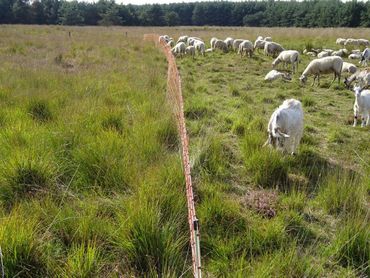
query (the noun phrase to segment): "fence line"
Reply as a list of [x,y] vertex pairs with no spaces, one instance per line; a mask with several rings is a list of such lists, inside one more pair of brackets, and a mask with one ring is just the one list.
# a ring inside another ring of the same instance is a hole
[[168,64],[167,87],[167,94],[170,102],[173,106],[173,111],[176,118],[179,135],[181,141],[182,157],[186,186],[187,203],[188,211],[188,218],[190,233],[190,241],[192,256],[193,274],[195,278],[201,278],[201,266],[200,243],[200,237],[199,222],[196,216],[191,175],[189,153],[189,145],[184,114],[184,106],[182,94],[181,79],[177,67],[175,59],[171,51],[171,48],[163,41],[159,41],[159,34],[144,34],[144,40],[154,42],[156,46],[161,48],[167,59]]

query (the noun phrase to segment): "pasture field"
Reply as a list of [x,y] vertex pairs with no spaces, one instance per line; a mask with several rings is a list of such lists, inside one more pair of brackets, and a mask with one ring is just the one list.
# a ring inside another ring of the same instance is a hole
[[181,162],[178,152],[177,130],[166,102],[166,61],[161,52],[154,45],[142,43],[142,38],[123,39],[122,31],[103,28],[74,28],[71,39],[65,29],[56,27],[2,26],[0,30],[0,94],[1,104],[0,157],[0,240],[6,277],[123,277],[153,277],[161,274],[174,277],[189,273],[187,215]]
[[[311,87],[312,76],[304,87],[297,80],[311,59],[302,55],[298,73],[294,74],[292,82],[276,81],[268,84],[262,79],[270,70],[273,59],[257,52],[252,58],[241,57],[235,53],[212,52],[203,57],[177,59],[183,81],[185,106],[196,190],[198,197],[198,213],[202,229],[202,243],[206,269],[217,276],[245,277],[356,277],[369,274],[369,264],[370,244],[369,240],[370,138],[370,128],[352,127],[354,94],[341,84],[335,83],[330,86],[333,75],[322,78],[320,87]],[[305,114],[305,125],[304,136],[297,155],[293,157],[262,147],[267,138],[267,123],[274,109],[287,98],[296,98],[302,102]],[[211,37],[224,38],[228,36],[253,40],[259,35],[271,37],[288,49],[302,50],[309,47],[338,49],[335,42],[337,36],[347,37],[356,36],[348,30],[342,30],[341,35],[335,30],[299,30],[295,29],[257,30],[253,29],[249,32],[230,30],[229,35],[226,30],[192,34],[204,38],[208,45]],[[358,36],[365,35],[358,30]]]
[[[0,26],[0,158],[0,245],[7,277],[191,277],[190,252],[188,245],[188,228],[185,192],[176,126],[166,99],[166,62],[162,53],[153,44],[141,41],[144,33],[167,34],[175,38],[184,34],[202,37],[208,45],[210,37],[255,39],[258,35],[270,36],[287,49],[303,50],[307,46],[335,48],[336,37],[367,37],[369,29],[224,28],[210,27],[155,28],[30,26]],[[197,214],[200,220],[202,257],[205,277],[370,277],[369,256],[370,128],[352,127],[354,95],[341,84],[330,85],[332,75],[321,78],[321,87],[314,87],[300,85],[298,79],[310,59],[304,56],[291,82],[264,83],[263,78],[271,68],[272,59],[258,52],[251,58],[241,58],[235,53],[212,52],[203,57],[176,59],[182,78]],[[285,155],[262,146],[267,138],[267,123],[272,112],[284,99],[293,97],[302,100],[305,116],[304,136],[296,156]]]

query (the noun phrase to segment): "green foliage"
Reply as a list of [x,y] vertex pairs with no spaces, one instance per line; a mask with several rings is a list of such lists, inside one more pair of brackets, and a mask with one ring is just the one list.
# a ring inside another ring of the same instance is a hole
[[293,244],[293,246],[286,248],[282,248],[276,252],[272,253],[271,255],[267,255],[263,257],[262,261],[258,262],[255,269],[253,269],[253,277],[269,277],[273,276],[282,277],[321,277],[320,273],[321,269],[312,267],[313,259],[309,254],[305,254],[299,255],[299,248]]
[[[300,85],[298,80],[299,74],[291,82],[263,83],[263,75],[271,69],[271,60],[256,51],[255,58],[249,61],[247,66],[243,60],[236,59],[235,53],[209,52],[205,61],[198,55],[196,63],[187,58],[177,59],[184,84],[185,111],[198,113],[185,113],[190,133],[190,145],[193,175],[196,186],[197,213],[201,224],[203,261],[209,275],[224,277],[349,277],[366,276],[366,267],[339,263],[338,256],[326,252],[326,248],[334,248],[336,244],[335,234],[346,218],[357,217],[367,224],[366,190],[364,185],[369,183],[366,173],[366,166],[369,162],[366,135],[366,129],[355,130],[345,124],[352,103],[346,94],[337,94],[344,89],[343,85],[314,88]],[[292,156],[264,145],[268,137],[266,132],[269,116],[287,98],[296,98],[302,102],[305,115],[305,127],[303,137],[296,155]],[[333,31],[315,29],[311,35],[300,29],[274,29],[272,34],[268,29],[247,28],[252,38],[265,32],[278,41],[283,41],[286,49],[302,49],[306,47],[335,47],[335,40]],[[243,37],[244,29],[228,30],[210,27],[201,29],[205,39],[215,36]],[[204,16],[197,19],[205,20],[207,12],[206,6],[199,2],[197,11]],[[299,73],[311,59],[302,54]],[[260,211],[269,209],[274,212],[267,216]],[[275,17],[275,21],[284,20],[288,22],[291,18]],[[327,38],[316,38],[318,32],[323,32]],[[226,149],[231,150],[234,158],[230,159]],[[336,140],[330,140],[335,128]],[[348,257],[359,257],[354,251]],[[331,77],[323,77],[328,84]],[[338,138],[345,142],[337,145]],[[270,3],[277,8],[280,4]],[[345,245],[338,241],[338,247]],[[364,241],[357,244],[364,247]],[[281,11],[274,11],[274,16]]]
[[[185,187],[176,125],[165,95],[167,66],[163,54],[152,45],[142,43],[142,33],[149,31],[144,28],[129,28],[127,39],[121,28],[3,26],[0,33],[4,42],[0,57],[4,61],[0,77],[1,123],[0,150],[3,164],[0,168],[0,243],[8,269],[7,276],[38,277],[191,277],[191,268]],[[264,73],[271,68],[271,59],[257,53],[247,64],[232,53],[212,52],[203,57],[177,59],[181,69],[190,146],[194,196],[201,227],[202,261],[205,275],[220,277],[359,277],[367,275],[368,245],[367,241],[368,219],[367,194],[369,190],[369,166],[368,130],[345,125],[353,103],[341,86],[328,88],[303,86],[294,78],[291,83],[263,83]],[[305,135],[295,157],[262,146],[267,139],[266,128],[271,113],[284,99],[293,97],[305,102]],[[271,35],[290,49],[303,49],[308,40],[315,46],[335,47],[335,31],[346,37],[362,34],[364,30],[342,29],[317,29],[309,30],[276,28]],[[245,37],[245,28],[185,28],[180,32],[203,37],[208,42],[209,37]],[[95,4],[79,3],[87,9],[84,23],[97,24],[93,15],[104,13],[112,3],[101,1]],[[45,122],[43,108],[37,119],[26,110],[30,100],[43,100],[52,117]],[[226,18],[236,23],[246,15],[243,9],[224,12],[222,17],[212,17],[212,24],[221,24]],[[119,15],[128,25],[139,21],[135,6],[120,6]],[[204,3],[203,12],[209,16],[211,7],[234,5],[239,8],[249,3]],[[49,6],[45,11],[48,22],[53,23],[52,11],[59,2],[47,0]],[[269,35],[270,29],[248,28],[248,36]],[[329,140],[334,127],[345,141],[342,145]],[[288,23],[293,16],[279,17],[280,11],[276,11],[275,24]],[[178,12],[182,21],[191,18],[192,9]],[[267,216],[253,207],[252,202],[263,209],[271,209],[274,213]],[[168,27],[162,31],[175,37],[180,35]],[[302,55],[300,72],[310,58]],[[260,3],[250,14],[262,11],[264,3]],[[161,12],[165,16],[174,6],[170,5]],[[287,4],[270,2],[275,9]],[[31,190],[22,190],[25,183]]]
[[238,205],[234,202],[227,199],[221,195],[217,194],[208,197],[205,196],[198,208],[198,213],[202,223],[202,228],[206,234],[210,237],[216,237],[226,235],[233,237],[245,231],[247,227],[247,223],[241,214],[239,210]]
[[76,1],[72,1],[70,2],[61,2],[61,6],[58,12],[59,14],[59,22],[64,25],[80,25],[83,23],[84,19],[82,15],[82,11],[79,6],[79,3]]
[[[369,2],[344,2],[333,0],[321,2],[312,2],[308,1],[298,2],[291,1],[287,2],[252,1],[244,2],[226,2],[186,3],[139,5],[128,6],[108,1],[102,1],[95,3],[82,3],[51,0],[45,1],[35,1],[31,2],[23,0],[12,1],[8,0],[1,0],[0,5],[0,23],[47,24],[79,25],[83,24],[90,25],[108,25],[175,26],[207,25],[212,26],[268,26],[313,27],[369,27],[370,23],[369,11],[370,7]],[[306,43],[307,49],[311,49],[312,44]]]
[[166,21],[169,27],[170,26],[177,26],[180,22],[180,18],[178,13],[174,11],[169,11],[171,12],[167,12],[165,16]]
[[119,14],[119,7],[115,5],[111,5],[105,12],[106,13],[101,14],[102,19],[98,21],[99,25],[107,26],[116,25],[122,25],[122,19]]
[[315,233],[308,225],[304,220],[303,216],[295,212],[289,212],[284,215],[285,227],[286,232],[298,242],[302,244],[307,244],[312,242],[318,237]]
[[277,186],[283,188],[285,187],[288,181],[288,165],[284,159],[281,154],[267,146],[262,148],[263,142],[260,133],[248,133],[245,137],[243,143],[245,162],[245,167],[252,177],[254,182],[259,185],[265,187],[270,188],[274,188]]
[[302,99],[302,103],[304,107],[310,107],[315,105],[316,103],[313,98],[306,96]]
[[347,138],[351,136],[347,133],[346,132],[334,129],[334,131],[333,129],[329,135],[329,142],[333,143],[342,144],[343,144],[349,139]]

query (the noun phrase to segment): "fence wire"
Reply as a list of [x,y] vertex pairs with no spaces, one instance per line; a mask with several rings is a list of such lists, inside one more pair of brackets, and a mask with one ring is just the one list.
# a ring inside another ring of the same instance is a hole
[[201,278],[201,266],[200,243],[200,237],[199,222],[196,216],[192,183],[190,166],[189,151],[189,145],[184,114],[184,106],[182,94],[181,79],[177,67],[174,55],[172,54],[171,49],[163,40],[159,41],[159,34],[144,34],[144,41],[154,42],[156,46],[161,48],[167,59],[168,64],[167,85],[167,94],[170,102],[173,108],[173,112],[176,119],[181,145],[183,167],[186,184],[186,190],[188,213],[188,218],[190,233],[190,243],[192,255],[193,274],[195,278]]

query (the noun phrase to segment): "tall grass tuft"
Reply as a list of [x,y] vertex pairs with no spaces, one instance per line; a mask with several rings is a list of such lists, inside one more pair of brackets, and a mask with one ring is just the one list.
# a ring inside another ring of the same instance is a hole
[[345,267],[351,267],[355,268],[358,272],[359,277],[362,277],[362,275],[369,276],[370,274],[370,248],[369,233],[370,227],[369,222],[363,219],[357,218],[353,218],[347,220],[342,227],[340,227],[338,231],[335,239],[333,243],[329,248],[332,254],[339,262],[339,263]]
[[86,244],[80,244],[82,245],[73,244],[69,250],[65,268],[64,271],[64,277],[95,277],[99,276],[101,255],[99,251],[94,242],[89,242]]
[[173,219],[168,222],[162,218],[158,204],[144,200],[140,200],[140,206],[137,206],[137,201],[135,201],[130,205],[127,216],[121,216],[126,218],[126,222],[117,233],[115,243],[119,252],[126,256],[129,264],[134,271],[141,277],[148,275],[151,277],[167,277],[180,276],[183,270],[184,263],[183,256],[184,249],[188,238],[181,232],[177,228],[182,225],[180,219]]
[[265,255],[256,265],[253,269],[251,276],[254,277],[320,277],[321,268],[313,265],[313,258],[308,254],[301,254],[301,253],[298,247],[294,242],[290,246],[281,248],[273,253]]
[[2,251],[4,268],[5,272],[5,277],[43,277],[46,273],[45,265],[42,259],[40,247],[40,243],[38,241],[37,229],[38,221],[28,212],[26,213],[18,208],[14,208],[10,214],[0,219],[0,244]]
[[107,118],[102,121],[102,127],[106,130],[112,130],[117,132],[121,134],[123,133],[123,125],[121,117],[117,115],[109,115]]
[[38,121],[41,122],[46,122],[51,120],[52,118],[52,113],[49,106],[48,102],[47,102],[43,100],[33,100],[29,103],[28,108],[28,112],[33,119]]
[[338,172],[327,176],[321,184],[318,199],[327,212],[333,214],[340,214],[342,213],[354,216],[365,213],[366,195],[366,181],[358,175],[355,175],[347,170],[347,171]]
[[284,215],[284,221],[286,226],[285,229],[289,236],[290,236],[299,243],[303,245],[308,244],[313,242],[317,237],[316,233],[310,228],[304,220],[302,215],[296,212],[290,211]]
[[232,235],[236,235],[242,232],[247,228],[246,224],[247,224],[241,213],[240,213],[238,204],[226,198],[219,194],[215,194],[211,196],[205,196],[201,203],[198,207],[198,214],[204,229],[204,233],[210,237],[214,236],[216,237],[221,236],[225,238],[226,234],[230,236]]
[[36,195],[45,193],[51,190],[55,184],[57,176],[57,172],[52,163],[50,163],[46,157],[38,157],[31,155],[28,157],[21,157],[17,158],[11,163],[5,166],[1,170],[1,175],[4,180],[3,188],[0,188],[0,196],[4,203],[9,207],[18,201],[30,198]]
[[180,141],[179,140],[178,132],[177,127],[173,119],[169,118],[170,119],[165,119],[163,124],[159,127],[157,134],[158,139],[161,144],[168,150],[170,151],[174,151],[178,150]]
[[194,172],[197,173],[202,174],[212,179],[217,179],[222,180],[226,179],[231,176],[231,172],[232,166],[237,160],[237,155],[235,152],[235,147],[233,143],[222,136],[215,134],[212,136],[210,136],[203,141],[204,146],[202,146],[198,156],[196,158],[194,164]]
[[82,189],[97,187],[107,192],[113,189],[125,191],[129,186],[129,174],[130,165],[127,157],[128,147],[123,139],[118,134],[112,133],[108,133],[95,138],[91,138],[84,147],[74,150],[73,157],[79,165],[80,179],[77,185]]
[[334,168],[326,159],[316,152],[311,148],[304,145],[300,145],[300,150],[297,155],[291,162],[290,166],[295,168],[296,171],[303,173],[308,180],[309,186],[308,190],[316,190],[320,180],[324,178],[330,169]]
[[278,187],[282,189],[287,185],[288,181],[288,167],[280,153],[270,149],[263,149],[254,153],[246,159],[246,167],[249,172],[251,172],[254,182],[257,184],[267,188],[273,188]]

